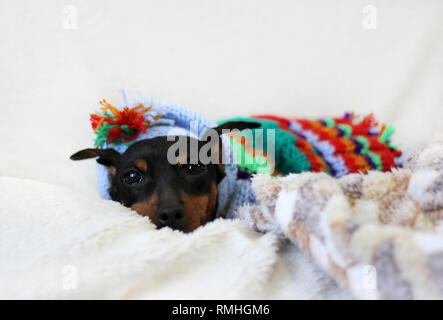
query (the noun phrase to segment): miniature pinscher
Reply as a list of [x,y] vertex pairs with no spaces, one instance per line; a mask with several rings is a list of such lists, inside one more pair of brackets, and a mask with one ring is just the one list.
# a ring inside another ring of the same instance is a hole
[[[72,155],[69,159],[76,160],[90,159],[98,157],[97,162],[108,167],[110,183],[109,193],[112,200],[117,201],[135,211],[142,216],[147,216],[159,228],[168,227],[186,232],[190,232],[210,221],[214,220],[217,207],[218,184],[225,176],[222,158],[222,140],[210,141],[211,145],[208,149],[208,155],[217,160],[206,164],[199,162],[190,163],[191,146],[197,146],[199,151],[209,142],[185,136],[175,136],[179,139],[186,139],[187,145],[186,153],[174,152],[174,162],[168,156],[168,152],[175,142],[171,137],[161,136],[155,138],[142,140],[134,143],[122,154],[113,149],[84,149]],[[252,122],[235,121],[228,122],[213,129],[218,137],[227,130],[238,130],[259,128],[260,124]]]

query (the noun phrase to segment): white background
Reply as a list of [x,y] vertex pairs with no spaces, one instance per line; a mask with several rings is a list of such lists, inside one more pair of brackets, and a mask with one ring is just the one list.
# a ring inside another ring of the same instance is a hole
[[[3,159],[0,174],[31,178],[36,177],[64,184],[63,174],[69,164],[68,156],[79,149],[92,146],[93,135],[89,123],[89,113],[98,110],[98,101],[104,98],[117,105],[122,102],[119,89],[126,89],[130,97],[133,89],[139,89],[145,96],[182,104],[214,120],[232,116],[266,112],[297,117],[341,116],[345,110],[366,114],[373,111],[380,120],[393,123],[397,129],[395,141],[408,150],[426,142],[443,127],[443,1],[359,1],[299,1],[232,1],[181,1],[177,0],[155,1],[85,1],[9,1],[0,2],[0,107],[0,144]],[[364,7],[372,4],[376,9],[376,29],[366,29]],[[33,170],[36,162],[49,165],[47,169]]]

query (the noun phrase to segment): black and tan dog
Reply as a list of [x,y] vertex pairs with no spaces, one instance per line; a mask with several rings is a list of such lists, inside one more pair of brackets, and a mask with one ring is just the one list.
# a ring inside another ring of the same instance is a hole
[[[180,137],[186,140],[188,148],[186,153],[175,153],[175,161],[169,161],[167,153],[176,141],[163,136],[142,140],[132,144],[122,155],[113,149],[84,149],[72,155],[69,159],[78,160],[98,157],[97,162],[108,167],[110,182],[109,193],[112,199],[132,209],[142,216],[148,216],[155,225],[160,228],[165,226],[186,232],[193,231],[198,227],[214,219],[217,207],[218,184],[225,175],[221,151],[221,140],[208,142],[185,136]],[[210,158],[215,154],[218,160],[208,164],[198,163],[190,163],[191,146],[197,146],[199,151],[210,142],[211,146],[208,150]],[[259,127],[259,123],[237,121],[226,123],[213,129],[218,136],[226,130],[234,130],[252,129]]]

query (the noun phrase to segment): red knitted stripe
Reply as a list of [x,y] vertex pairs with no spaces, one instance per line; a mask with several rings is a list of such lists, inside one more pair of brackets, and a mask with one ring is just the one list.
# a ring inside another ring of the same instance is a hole
[[306,155],[307,159],[311,164],[310,172],[311,171],[316,171],[314,172],[322,171],[321,168],[321,164],[315,156],[314,154],[306,150],[301,150],[302,153]]
[[252,118],[266,120],[271,120],[277,122],[280,128],[283,129],[288,130],[289,132],[289,127],[290,121],[287,119],[282,117],[271,115],[253,115]]
[[347,153],[347,148],[345,144],[344,144],[340,138],[335,138],[337,139],[333,139],[329,140],[329,143],[334,147],[335,151],[335,155],[339,154],[343,154]]
[[305,150],[311,151],[314,150],[314,147],[308,142],[296,133],[292,132],[297,138],[296,146],[300,149]]
[[361,167],[357,164],[355,155],[351,154],[344,154],[342,155],[341,155],[344,161],[346,166],[351,174],[359,171],[361,170]]
[[395,158],[394,154],[387,150],[381,150],[371,151],[374,153],[378,155],[379,156],[382,163],[382,170],[385,171],[389,170],[393,167],[396,167],[395,162]]

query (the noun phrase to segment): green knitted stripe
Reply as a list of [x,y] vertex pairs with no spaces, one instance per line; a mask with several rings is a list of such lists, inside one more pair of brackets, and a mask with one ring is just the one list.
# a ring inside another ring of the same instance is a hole
[[365,137],[361,136],[355,136],[355,138],[358,142],[362,144],[363,146],[361,150],[361,153],[364,154],[368,151],[370,146],[369,142]]
[[395,132],[395,131],[394,127],[390,124],[389,124],[384,131],[382,135],[379,139],[380,142],[386,143],[387,139],[391,137]]
[[381,171],[382,169],[382,163],[381,159],[379,155],[374,153],[370,151],[368,151],[367,154],[369,156],[376,166],[376,169]]
[[335,125],[335,121],[331,118],[324,118],[323,120],[326,124],[326,126],[330,127],[334,127]]
[[395,129],[390,123],[386,128],[383,133],[379,139],[379,141],[383,143],[389,148],[392,150],[401,148],[401,146],[400,144],[394,145],[389,142],[389,138],[395,133]]
[[361,154],[369,156],[374,164],[375,164],[377,170],[382,170],[382,163],[381,159],[379,155],[370,151],[369,152],[370,144],[369,142],[365,137],[361,136],[356,136],[357,141],[358,141],[363,144],[363,148],[361,150]]
[[348,125],[344,124],[338,124],[337,127],[344,131],[344,137],[350,138],[349,137],[351,136],[352,132],[352,127]]
[[244,171],[251,173],[255,173],[257,172],[262,173],[273,174],[272,166],[267,162],[265,157],[258,155],[254,157],[251,153],[246,151],[244,145],[238,142],[231,138],[230,141],[233,148],[235,159],[238,166]]

